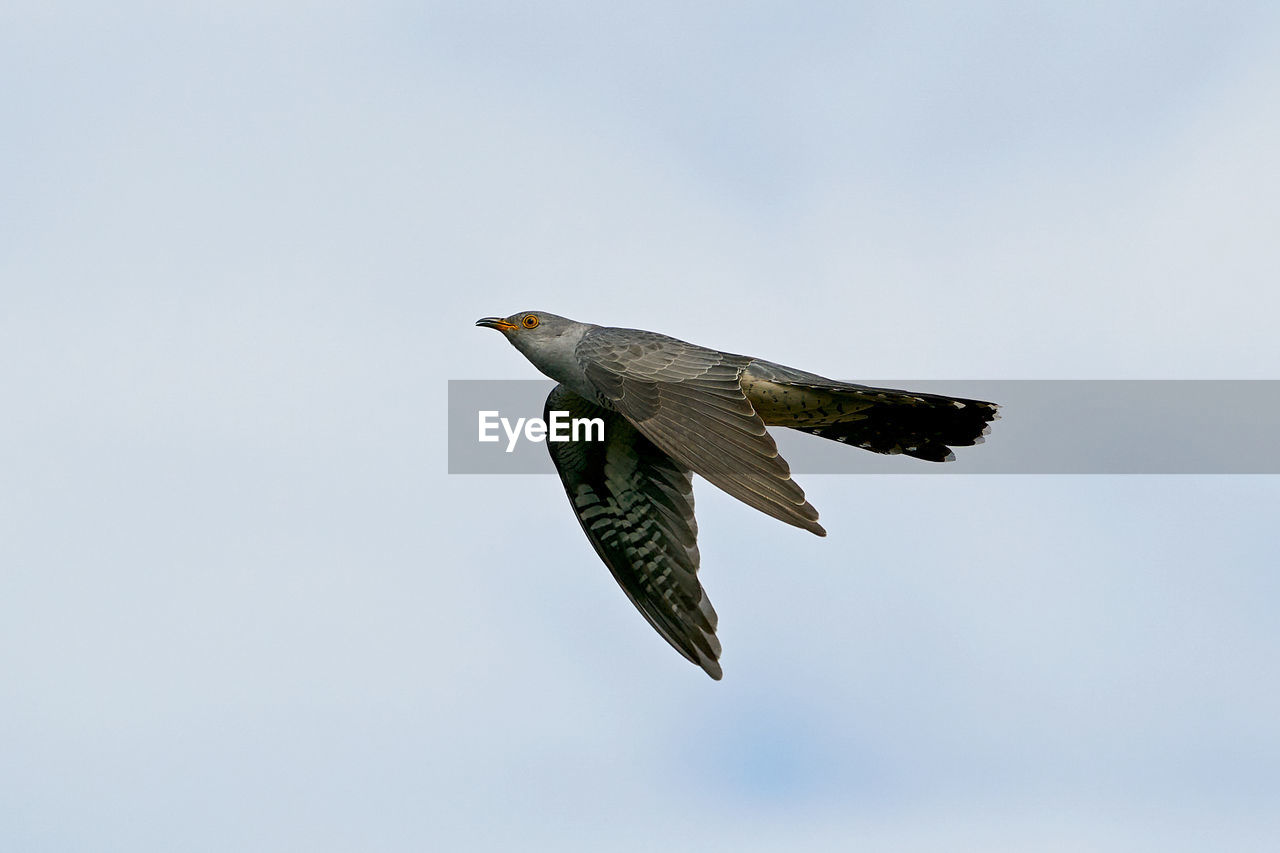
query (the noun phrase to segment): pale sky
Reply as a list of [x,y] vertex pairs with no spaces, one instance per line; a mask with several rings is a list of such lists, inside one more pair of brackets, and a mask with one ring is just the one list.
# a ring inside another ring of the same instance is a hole
[[677,656],[636,614],[582,535],[554,477],[445,474],[445,380],[535,378],[533,367],[475,318],[537,308],[592,322],[645,328],[835,376],[950,380],[1279,378],[1280,15],[1271,4],[1107,4],[1058,11],[1005,4],[650,4],[630,11],[593,4],[379,3],[7,4],[1,9],[0,382],[7,403],[0,436],[0,849],[25,851],[346,850],[1270,850],[1280,832],[1280,719],[1276,476],[817,476],[801,480],[831,535],[818,540],[696,483],[704,581],[719,613],[725,680],[717,684]]

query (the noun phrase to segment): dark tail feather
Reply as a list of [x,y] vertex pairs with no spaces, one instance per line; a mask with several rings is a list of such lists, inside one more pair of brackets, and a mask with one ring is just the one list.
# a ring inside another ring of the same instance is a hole
[[902,454],[928,461],[943,462],[955,459],[949,447],[968,446],[982,443],[992,421],[998,417],[998,406],[989,402],[891,390],[870,388],[849,392],[862,405],[871,400],[872,404],[843,419],[816,425],[791,424],[792,428],[882,454]]

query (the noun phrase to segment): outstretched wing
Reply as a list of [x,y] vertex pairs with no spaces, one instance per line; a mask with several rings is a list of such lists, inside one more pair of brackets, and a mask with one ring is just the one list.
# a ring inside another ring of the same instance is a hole
[[805,498],[803,490],[791,479],[789,467],[741,387],[740,376],[752,359],[704,348],[655,333],[626,329],[598,328],[583,336],[574,353],[590,384],[659,449],[737,499],[785,522],[824,536],[816,510]]
[[543,419],[550,423],[553,411],[567,412],[570,418],[601,418],[604,424],[604,440],[547,441],[547,446],[574,510],[590,542],[634,605],[669,644],[717,680],[723,675],[718,660],[722,648],[715,634],[717,616],[697,577],[699,562],[690,471],[659,450],[619,414],[605,409],[558,385],[547,398]]

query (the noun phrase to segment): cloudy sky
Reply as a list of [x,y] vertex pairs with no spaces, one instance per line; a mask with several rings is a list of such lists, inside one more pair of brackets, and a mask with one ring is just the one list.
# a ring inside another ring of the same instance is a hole
[[715,684],[669,649],[633,610],[589,548],[551,476],[448,476],[444,450],[447,379],[535,377],[532,367],[475,318],[535,307],[603,324],[637,326],[839,377],[947,379],[1279,379],[1280,17],[1273,4],[842,4],[316,3],[12,3],[0,6],[0,390],[0,849],[25,851],[674,849],[955,851],[1271,849],[1280,830],[1280,719],[1276,476],[804,476],[830,535],[825,541],[772,521],[699,483],[703,578],[720,613],[726,678]]

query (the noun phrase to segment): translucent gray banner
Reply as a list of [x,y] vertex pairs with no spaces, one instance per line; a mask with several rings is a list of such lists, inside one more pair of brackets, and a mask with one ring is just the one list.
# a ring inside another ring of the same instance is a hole
[[[1280,380],[982,380],[964,381],[862,380],[861,384],[992,401],[1002,408],[984,444],[956,449],[956,461],[939,464],[901,456],[879,455],[785,428],[770,429],[794,473],[888,474],[1280,474]],[[448,391],[448,466],[452,474],[515,474],[554,473],[548,454],[540,441],[530,440],[522,425],[515,440],[511,437],[520,418],[542,418],[545,398],[555,383],[542,380],[450,380]],[[487,435],[498,440],[479,441],[482,412],[487,412]]]

